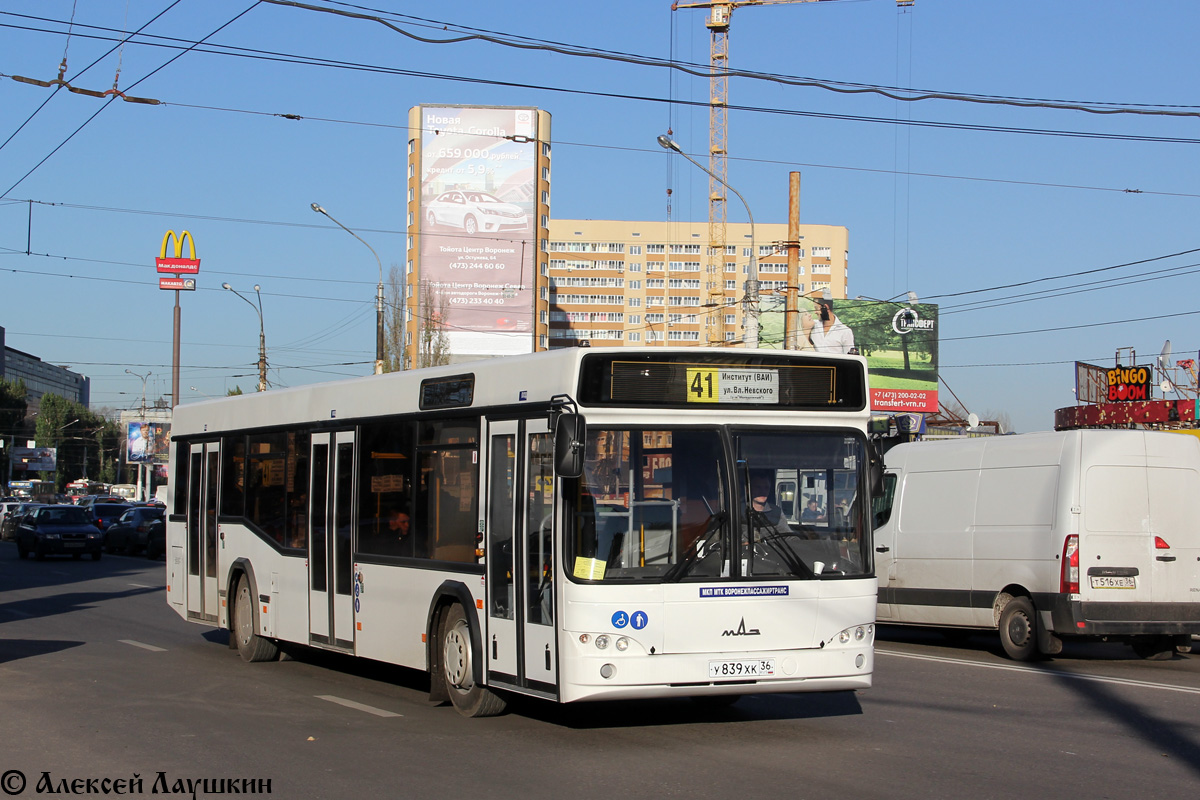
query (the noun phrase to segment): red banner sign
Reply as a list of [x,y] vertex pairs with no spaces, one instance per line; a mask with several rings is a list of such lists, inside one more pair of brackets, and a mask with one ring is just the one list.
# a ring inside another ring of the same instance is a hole
[[871,409],[878,411],[884,410],[891,411],[935,413],[939,410],[937,390],[911,390],[888,388],[871,388]]

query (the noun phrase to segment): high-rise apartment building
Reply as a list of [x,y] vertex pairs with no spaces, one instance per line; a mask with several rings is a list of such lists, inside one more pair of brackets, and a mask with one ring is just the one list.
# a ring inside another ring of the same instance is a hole
[[[549,347],[574,346],[585,340],[599,346],[642,345],[740,345],[745,339],[746,281],[757,278],[759,295],[765,303],[784,294],[788,286],[787,224],[756,224],[752,243],[749,223],[728,223],[723,253],[709,253],[706,223],[550,219],[547,247],[549,262]],[[848,276],[848,230],[841,226],[801,224],[796,289],[801,296],[846,298]]]

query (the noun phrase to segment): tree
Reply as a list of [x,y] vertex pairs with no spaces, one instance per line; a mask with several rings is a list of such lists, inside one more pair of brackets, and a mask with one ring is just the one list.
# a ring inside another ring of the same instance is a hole
[[55,479],[57,492],[62,492],[69,482],[86,477],[111,482],[116,472],[122,434],[120,426],[79,403],[48,392],[42,396],[36,422],[35,440],[38,447],[52,447],[57,449],[56,471],[42,473],[42,479]]
[[404,358],[404,347],[405,325],[404,315],[405,301],[405,290],[404,275],[396,264],[392,264],[389,272],[386,290],[384,358],[384,372],[393,372],[405,369]]
[[27,389],[23,380],[10,381],[5,379],[0,379],[0,436],[5,438],[19,434],[25,427],[24,423],[28,408],[26,397]]
[[227,390],[227,396],[239,396],[243,394],[243,391],[240,387],[240,385],[237,385],[232,389]]
[[450,364],[450,346],[445,323],[448,311],[448,305],[445,296],[435,295],[429,282],[422,282],[418,318],[419,331],[418,338],[419,347],[417,368]]

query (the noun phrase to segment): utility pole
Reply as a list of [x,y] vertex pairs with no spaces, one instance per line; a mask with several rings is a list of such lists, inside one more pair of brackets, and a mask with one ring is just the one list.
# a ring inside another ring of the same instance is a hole
[[799,252],[800,248],[799,219],[801,173],[792,171],[789,175],[789,203],[787,253],[787,265],[786,298],[784,324],[784,349],[798,349],[799,307],[798,309],[799,289]]

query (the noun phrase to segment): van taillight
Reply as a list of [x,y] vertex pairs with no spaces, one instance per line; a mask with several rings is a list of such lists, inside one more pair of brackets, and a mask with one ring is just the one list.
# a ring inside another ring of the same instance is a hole
[[1170,545],[1160,536],[1155,536],[1155,549],[1170,549]]
[[1060,592],[1070,594],[1079,594],[1079,568],[1078,535],[1071,535],[1066,538],[1063,549],[1062,568],[1060,584]]

